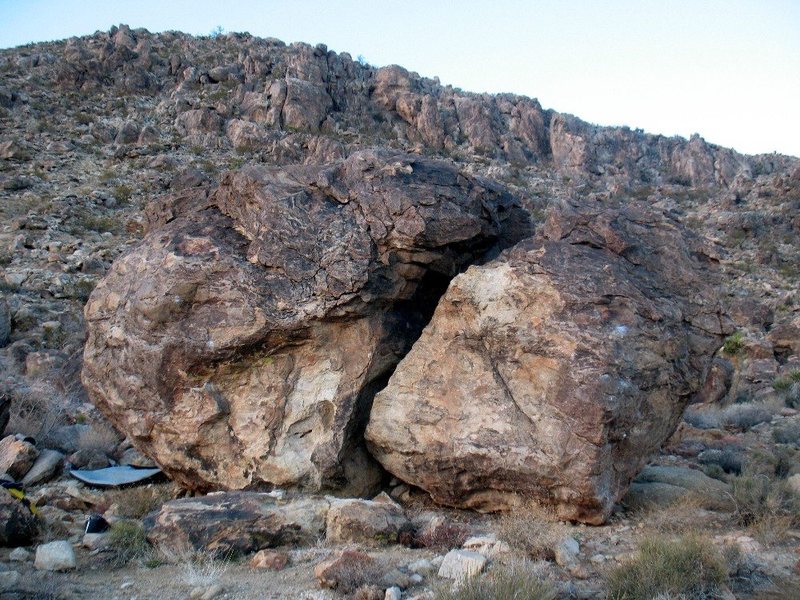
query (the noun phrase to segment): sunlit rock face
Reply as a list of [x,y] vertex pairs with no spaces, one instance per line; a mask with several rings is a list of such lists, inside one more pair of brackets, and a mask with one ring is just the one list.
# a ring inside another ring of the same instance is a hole
[[539,237],[525,240],[486,265],[471,267],[452,281],[427,328],[375,400],[366,432],[370,452],[394,475],[428,491],[437,503],[488,510],[505,509],[527,496],[555,506],[561,518],[598,524],[604,522],[638,470],[675,428],[691,395],[701,387],[713,354],[727,328],[713,290],[714,269],[702,246],[673,221],[652,212],[601,203],[553,212]]
[[527,217],[501,188],[459,172],[451,163],[388,151],[364,151],[327,166],[245,169],[225,176],[216,192],[178,195],[174,209],[161,208],[153,218],[156,225],[135,248],[119,259],[93,293],[84,310],[88,329],[83,381],[94,403],[172,477],[191,489],[237,489],[275,485],[317,490],[335,488],[361,494],[374,487],[382,472],[363,448],[362,433],[372,396],[421,331],[452,275],[527,224]]

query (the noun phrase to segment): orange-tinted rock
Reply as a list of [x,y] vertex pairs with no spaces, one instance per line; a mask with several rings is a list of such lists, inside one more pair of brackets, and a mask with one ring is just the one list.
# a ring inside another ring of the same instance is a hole
[[531,496],[555,506],[561,518],[603,523],[637,471],[674,430],[690,397],[699,389],[726,329],[713,286],[713,269],[704,261],[701,245],[673,221],[649,211],[597,203],[578,212],[571,209],[552,214],[541,237],[524,241],[486,265],[474,266],[453,280],[427,328],[375,400],[366,434],[371,453],[395,476],[428,491],[438,503],[493,511],[511,507],[520,496]]

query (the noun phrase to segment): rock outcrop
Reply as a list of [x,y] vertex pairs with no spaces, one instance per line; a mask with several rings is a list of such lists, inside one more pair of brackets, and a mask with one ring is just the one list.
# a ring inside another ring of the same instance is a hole
[[714,352],[727,329],[713,286],[713,254],[672,220],[647,210],[587,202],[578,212],[572,207],[552,213],[539,238],[525,240],[487,265],[472,267],[454,279],[428,327],[375,399],[366,433],[371,453],[394,475],[428,491],[437,502],[492,511],[514,505],[518,495],[533,496],[556,507],[562,518],[601,524],[650,454],[673,432],[689,399],[700,388]]
[[227,175],[211,197],[201,194],[182,205],[184,213],[150,232],[138,247],[117,261],[85,306],[88,328],[83,381],[94,403],[145,452],[182,485],[194,489],[240,489],[262,485],[293,486],[313,490],[342,487],[356,494],[367,493],[381,475],[359,444],[371,397],[420,333],[452,275],[496,245],[509,244],[524,235],[528,217],[501,188],[462,173],[446,162],[386,151],[364,151],[327,167],[249,168]]

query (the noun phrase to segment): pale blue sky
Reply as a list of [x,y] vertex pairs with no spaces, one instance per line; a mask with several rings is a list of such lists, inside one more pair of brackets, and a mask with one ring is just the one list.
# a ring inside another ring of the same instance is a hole
[[431,0],[359,1],[265,0],[261,2],[137,0],[0,0],[0,47],[87,34],[121,23],[156,31],[172,29],[206,35],[216,26],[289,41],[324,42],[332,49],[363,56],[372,64],[380,66],[394,63],[469,91],[510,92],[537,97],[544,107],[572,113],[591,122],[607,125],[628,125],[656,133],[688,135],[698,132],[709,141],[750,153],[778,151],[800,157],[800,0],[583,0],[539,1],[503,0],[481,2],[469,0],[438,2]]

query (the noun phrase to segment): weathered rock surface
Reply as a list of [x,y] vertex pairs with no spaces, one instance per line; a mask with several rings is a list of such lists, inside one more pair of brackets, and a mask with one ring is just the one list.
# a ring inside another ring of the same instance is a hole
[[287,502],[280,502],[268,494],[252,492],[229,492],[171,501],[164,504],[159,511],[148,516],[144,522],[148,540],[158,547],[176,554],[198,551],[224,556],[248,554],[266,548],[289,544],[312,543],[324,533],[329,502],[323,498],[309,497]]
[[0,546],[8,546],[13,547],[30,545],[39,530],[38,522],[36,518],[24,504],[11,496],[5,489],[0,489]]
[[732,500],[730,485],[719,480],[709,477],[699,470],[678,467],[658,466],[647,466],[638,474],[623,499],[624,504],[631,509],[638,509],[655,506],[666,506],[690,494],[709,505],[732,510],[736,507]]
[[454,279],[422,336],[375,399],[365,437],[374,456],[394,475],[428,491],[438,503],[496,511],[511,506],[519,493],[555,505],[561,518],[602,523],[648,456],[673,432],[689,397],[699,389],[726,328],[713,287],[713,273],[706,249],[668,218],[633,206],[617,207],[599,201],[577,212],[569,207],[551,214],[540,238],[525,240],[485,266],[474,266]]
[[16,480],[22,479],[34,463],[39,453],[34,445],[22,440],[18,440],[15,436],[11,435],[0,440],[0,474],[4,473]]
[[37,570],[56,571],[63,571],[72,570],[77,567],[76,557],[72,546],[69,541],[63,540],[51,542],[37,546],[35,556],[34,565]]
[[41,452],[23,478],[21,483],[25,486],[29,486],[48,481],[58,473],[63,466],[64,454],[55,450],[46,449]]
[[211,198],[199,197],[194,208],[150,232],[138,247],[115,262],[107,277],[97,286],[85,309],[89,334],[84,356],[83,381],[94,403],[142,450],[185,487],[238,489],[263,483],[317,489],[343,486],[359,495],[373,488],[378,474],[358,442],[371,395],[415,339],[449,280],[460,268],[498,243],[519,239],[528,219],[502,189],[459,172],[450,163],[387,151],[365,151],[327,167],[251,168],[227,175]]
[[406,517],[402,508],[383,493],[379,501],[374,501],[354,499],[333,500],[327,515],[327,523],[326,540],[336,543],[359,542],[368,544],[383,543],[392,543],[396,542],[401,531],[410,529],[410,523]]
[[487,561],[486,557],[479,553],[466,550],[452,550],[446,554],[438,572],[439,577],[452,579],[459,581],[470,578],[480,573],[486,565]]

